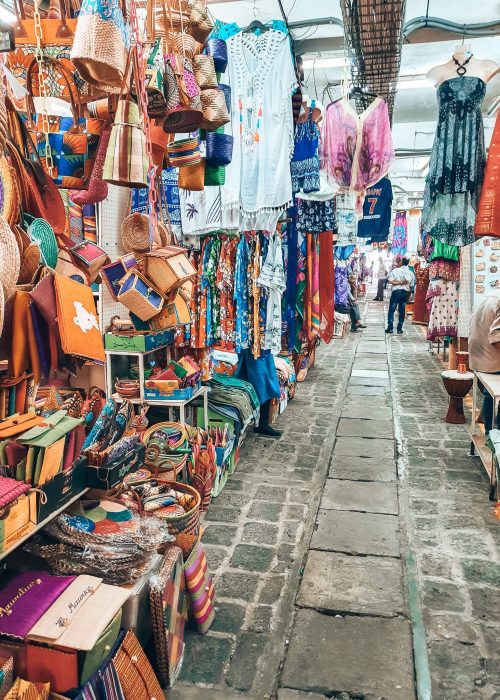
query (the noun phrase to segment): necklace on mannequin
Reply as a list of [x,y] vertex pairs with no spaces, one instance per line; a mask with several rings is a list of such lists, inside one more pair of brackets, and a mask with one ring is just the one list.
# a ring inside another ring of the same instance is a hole
[[457,67],[456,71],[459,76],[464,76],[467,72],[467,70],[465,66],[469,63],[473,56],[473,54],[470,54],[466,60],[462,63],[453,55],[452,57],[454,62]]

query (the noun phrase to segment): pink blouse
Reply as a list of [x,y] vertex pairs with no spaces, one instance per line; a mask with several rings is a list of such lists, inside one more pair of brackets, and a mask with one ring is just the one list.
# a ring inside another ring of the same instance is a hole
[[343,99],[329,105],[326,110],[320,144],[320,155],[322,168],[343,188],[356,195],[356,213],[361,216],[366,189],[372,186],[387,174],[395,158],[389,116],[386,101],[377,97],[362,114],[358,115],[347,100]]

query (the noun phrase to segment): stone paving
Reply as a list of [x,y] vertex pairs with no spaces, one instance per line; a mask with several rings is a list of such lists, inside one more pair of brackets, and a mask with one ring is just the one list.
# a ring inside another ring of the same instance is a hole
[[[437,700],[500,698],[500,524],[493,519],[487,484],[478,459],[468,457],[467,427],[445,425],[446,395],[441,385],[439,362],[430,355],[421,328],[406,324],[405,335],[385,338],[382,304],[370,303],[367,313],[367,330],[319,348],[317,363],[277,424],[284,432],[279,442],[250,435],[244,442],[237,470],[209,510],[203,539],[217,588],[217,616],[212,630],[202,638],[190,629],[182,676],[168,696],[170,700],[250,698],[288,700],[331,698],[375,700],[411,700],[417,696],[414,661],[417,669],[419,697]],[[417,643],[421,628],[423,647]]]

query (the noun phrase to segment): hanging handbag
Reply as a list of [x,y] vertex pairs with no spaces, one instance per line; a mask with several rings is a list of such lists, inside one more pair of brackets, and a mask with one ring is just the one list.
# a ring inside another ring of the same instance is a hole
[[226,103],[224,92],[218,88],[211,88],[201,91],[201,101],[203,113],[203,117],[200,127],[209,131],[213,131],[229,122],[230,118]]
[[215,166],[226,166],[231,162],[233,147],[233,136],[229,134],[226,134],[215,131],[206,133],[206,159],[208,165]]
[[184,139],[174,141],[168,144],[167,150],[169,161],[171,166],[180,168],[185,166],[197,164],[201,159],[199,141],[197,137]]
[[11,163],[15,171],[20,188],[22,210],[49,223],[56,234],[63,233],[66,229],[66,211],[61,195],[53,181],[45,172],[30,134],[21,118],[17,115],[11,102],[6,100],[9,110],[11,133],[16,135],[15,146],[7,140],[6,144]]
[[105,251],[95,244],[89,241],[85,241],[70,249],[75,262],[88,276],[91,284],[96,280],[102,267],[110,262],[110,258]]
[[[59,188],[86,189],[89,184],[103,126],[100,120],[82,118],[82,107],[78,93],[74,94],[70,90],[70,101],[73,117],[62,117],[44,114],[36,114],[32,96],[33,68],[39,64],[34,58],[27,70],[26,85],[28,91],[27,104],[29,115],[26,125],[29,131],[33,133],[40,159],[46,170]],[[56,68],[67,84],[69,89],[71,77],[61,62],[44,55],[42,61]],[[48,132],[43,130],[48,128]]]
[[216,88],[218,85],[214,62],[212,57],[204,54],[199,54],[193,58],[193,69],[196,81],[201,91],[208,88]]
[[185,283],[195,278],[197,273],[196,269],[192,264],[186,254],[186,250],[182,248],[173,246],[164,248],[160,248],[145,255],[140,265],[144,273],[151,282],[162,294],[181,286]]
[[142,321],[146,321],[153,317],[162,310],[164,302],[164,298],[140,272],[134,269],[127,273],[121,284],[120,290],[117,296],[118,301],[128,308],[132,312]]
[[215,166],[211,165],[207,162],[205,165],[205,174],[204,183],[205,187],[212,186],[223,186],[225,183],[225,176],[226,172],[224,166]]
[[226,42],[219,38],[210,38],[206,43],[206,53],[213,58],[215,67],[217,73],[224,73],[227,67],[228,59],[228,55]]
[[223,91],[225,98],[227,109],[229,114],[231,115],[231,88],[228,84],[219,83],[219,88]]
[[207,4],[205,0],[191,0],[190,13],[188,27],[188,31],[200,44],[204,44],[212,30],[214,25],[207,8]]
[[[167,110],[167,103],[165,98],[163,77],[164,65],[164,60],[163,39],[159,36],[153,43],[148,56],[145,67],[145,83],[147,99],[147,113],[148,117],[158,119],[165,117]],[[133,89],[133,94],[137,97],[137,89],[134,82]]]
[[[131,100],[126,98],[124,94],[126,83],[125,78],[122,85],[103,170],[103,180],[109,183],[121,186],[142,188],[148,186],[148,159],[144,123],[145,115],[141,114],[139,105]],[[128,65],[133,62],[135,74],[138,75],[138,62],[136,49],[132,47],[127,60],[127,68],[125,72],[128,76]]]
[[[172,35],[173,31],[171,0],[165,0],[167,4],[172,32],[167,34],[165,62],[165,92],[167,103],[167,112],[163,129],[170,133],[189,133],[198,129],[202,118],[202,113],[200,97],[200,91],[195,79],[191,60],[187,55],[183,43],[181,53],[176,53]],[[166,19],[165,8],[163,4],[163,11]]]
[[203,191],[204,187],[205,171],[205,159],[201,159],[197,164],[187,166],[179,169],[178,182],[178,188],[193,191]]
[[83,0],[79,13],[75,35],[70,57],[80,74],[86,82],[101,88],[107,92],[111,91],[120,92],[122,84],[127,82],[128,56],[131,44],[130,37],[130,28],[125,16],[125,3],[120,4],[120,0]]
[[163,693],[155,673],[133,631],[128,631],[125,636],[113,660],[113,665],[116,671],[124,696],[126,700],[159,700],[163,697]]

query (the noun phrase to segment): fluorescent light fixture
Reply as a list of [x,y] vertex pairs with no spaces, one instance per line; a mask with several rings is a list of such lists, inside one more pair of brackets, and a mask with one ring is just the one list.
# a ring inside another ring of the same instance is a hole
[[344,67],[348,62],[345,57],[333,57],[331,58],[305,59],[303,62],[303,68],[307,70],[308,69],[332,68],[339,67]]
[[10,25],[10,24],[14,24],[17,20],[17,18],[15,14],[0,4],[0,21],[2,21]]
[[419,78],[417,79],[399,80],[397,83],[397,89],[421,89],[433,87],[433,83],[426,78]]

